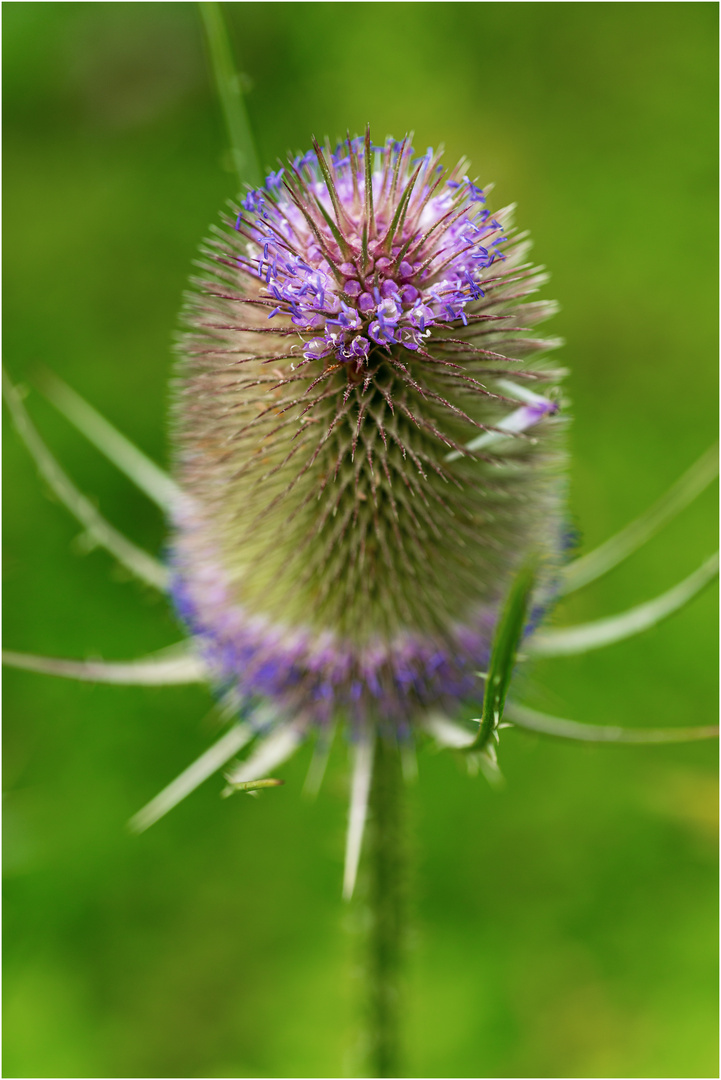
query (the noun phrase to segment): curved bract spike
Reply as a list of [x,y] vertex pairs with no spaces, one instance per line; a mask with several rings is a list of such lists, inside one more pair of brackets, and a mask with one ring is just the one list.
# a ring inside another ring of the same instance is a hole
[[2,661],[4,665],[38,673],[84,681],[126,685],[174,685],[207,682],[210,674],[200,658],[189,654],[177,657],[147,657],[128,662],[84,661],[48,657],[3,650]]
[[719,734],[719,726],[705,726],[681,728],[645,728],[632,729],[619,726],[593,725],[550,716],[513,702],[508,702],[505,715],[514,725],[546,735],[580,741],[600,743],[647,744],[679,743],[717,738]]
[[[719,737],[719,727],[713,725],[679,728],[627,728],[616,725],[598,725],[577,722],[544,714],[515,702],[507,701],[502,728],[514,726],[550,736],[585,742],[613,744],[664,744],[706,740]],[[473,734],[458,724],[439,714],[427,717],[422,725],[440,748],[467,751],[473,742]]]
[[650,601],[617,615],[574,626],[540,631],[531,638],[524,649],[527,655],[537,657],[548,657],[578,654],[613,644],[649,629],[683,607],[719,574],[719,557],[717,552],[688,577],[667,592]]
[[105,519],[86,496],[82,494],[62,469],[37,432],[29,417],[16,388],[3,369],[3,394],[11,414],[16,430],[34,460],[39,471],[57,497],[85,528],[90,539],[97,545],[105,548],[122,565],[139,579],[160,590],[165,590],[168,580],[167,571],[162,564],[129,540]]
[[369,798],[372,775],[375,737],[372,733],[360,740],[355,746],[351,790],[343,883],[343,899],[350,900],[354,892],[367,816]]
[[199,7],[203,22],[211,65],[225,120],[233,163],[241,186],[247,183],[256,186],[262,178],[256,150],[238,76],[234,66],[228,35],[219,3],[213,2],[200,2]]
[[570,563],[564,570],[559,590],[559,595],[566,595],[586,585],[602,576],[619,564],[649,540],[706,489],[719,473],[719,449],[716,443],[706,451],[691,467],[656,503],[629,525],[594,550]]
[[93,407],[54,374],[45,373],[42,387],[50,402],[102,453],[142,491],[165,512],[170,510],[180,501],[180,490],[171,477],[124,436]]
[[253,738],[254,732],[249,724],[234,724],[221,738],[186,769],[171,783],[130,819],[128,826],[132,832],[139,833],[144,831],[166,814],[208,778],[222,767]]

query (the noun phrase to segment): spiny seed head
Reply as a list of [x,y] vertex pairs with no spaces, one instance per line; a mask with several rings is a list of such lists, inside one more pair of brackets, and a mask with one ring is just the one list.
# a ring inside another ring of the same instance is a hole
[[482,695],[475,673],[486,661],[498,606],[513,574],[529,553],[540,556],[543,568],[537,601],[547,600],[560,547],[564,457],[557,389],[559,375],[542,358],[554,342],[533,337],[528,329],[553,312],[553,304],[529,300],[544,278],[526,259],[529,243],[511,228],[511,207],[492,213],[463,161],[448,173],[432,149],[417,157],[408,138],[372,146],[369,133],[331,148],[318,145],[269,175],[262,189],[250,190],[206,246],[202,277],[189,299],[175,402],[176,472],[187,498],[176,520],[172,551],[175,602],[220,681],[237,689],[244,700],[269,699],[278,713],[321,724],[342,713],[354,723],[387,722],[402,732],[429,709],[455,708],[461,698]]

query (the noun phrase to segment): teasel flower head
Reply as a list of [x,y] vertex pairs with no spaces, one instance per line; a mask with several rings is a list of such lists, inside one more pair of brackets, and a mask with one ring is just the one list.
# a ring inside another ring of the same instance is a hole
[[174,602],[219,686],[230,690],[259,727],[291,721],[301,734],[345,721],[354,737],[370,728],[403,742],[433,713],[455,713],[463,700],[478,701],[500,602],[529,553],[540,561],[534,603],[537,613],[550,600],[562,545],[565,459],[556,371],[542,357],[556,343],[533,336],[532,327],[553,312],[553,304],[530,298],[545,278],[527,259],[529,243],[512,225],[512,207],[493,212],[463,161],[447,172],[437,151],[415,154],[409,137],[373,146],[368,133],[331,147],[318,144],[268,176],[262,189],[249,190],[205,246],[201,272],[187,303],[174,406],[175,472],[184,497],[175,517],[171,556]]

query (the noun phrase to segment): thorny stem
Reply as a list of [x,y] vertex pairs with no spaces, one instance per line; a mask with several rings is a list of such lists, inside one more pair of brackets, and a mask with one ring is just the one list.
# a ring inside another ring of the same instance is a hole
[[376,741],[373,777],[370,798],[369,845],[370,890],[369,895],[370,917],[367,966],[367,995],[370,1075],[381,1078],[401,1076],[400,1068],[399,1023],[400,1013],[399,990],[401,964],[404,945],[404,888],[405,866],[403,838],[402,785],[401,764],[397,746],[391,741],[381,736]]

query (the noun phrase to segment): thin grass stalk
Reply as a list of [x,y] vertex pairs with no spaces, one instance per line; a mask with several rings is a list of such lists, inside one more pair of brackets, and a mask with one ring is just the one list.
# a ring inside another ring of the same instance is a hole
[[241,188],[247,183],[255,187],[260,184],[262,177],[255,144],[246,109],[238,73],[235,68],[228,34],[219,3],[209,1],[198,4],[205,32],[209,58],[224,116],[234,168]]

